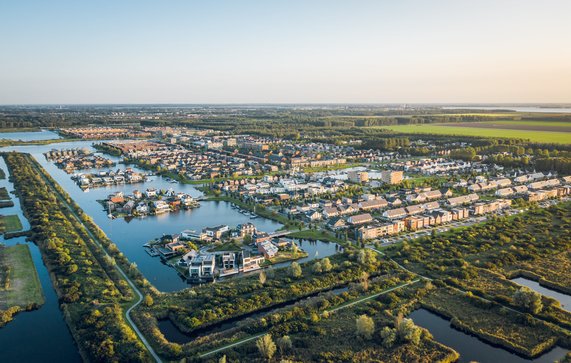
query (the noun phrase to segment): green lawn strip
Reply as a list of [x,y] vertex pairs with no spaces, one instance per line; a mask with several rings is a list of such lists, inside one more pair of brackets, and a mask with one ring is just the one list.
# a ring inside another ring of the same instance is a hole
[[13,246],[1,248],[0,253],[3,262],[10,267],[9,279],[10,281],[8,290],[0,290],[0,308],[7,308],[13,306],[29,307],[33,305],[38,306],[44,303],[44,298],[41,285],[28,245],[22,244]]
[[490,128],[451,126],[447,124],[433,125],[435,124],[421,124],[419,125],[378,126],[373,128],[381,128],[395,132],[400,133],[427,134],[461,136],[485,137],[496,138],[506,138],[527,139],[533,142],[570,144],[571,140],[569,133],[563,132],[534,131],[530,130],[501,130]]
[[19,218],[17,215],[12,215],[4,216],[0,215],[0,232],[4,233],[7,232],[13,232],[22,230],[23,227]]

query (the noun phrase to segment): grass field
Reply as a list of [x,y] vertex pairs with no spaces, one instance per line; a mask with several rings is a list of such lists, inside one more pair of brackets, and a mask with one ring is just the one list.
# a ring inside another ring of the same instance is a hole
[[17,215],[10,215],[6,216],[0,216],[0,232],[2,233],[9,232],[13,232],[22,230],[23,227],[19,218]]
[[482,137],[505,138],[510,138],[527,139],[533,142],[548,143],[554,143],[571,144],[571,133],[565,132],[541,131],[507,129],[488,128],[478,127],[451,126],[448,124],[423,124],[419,125],[408,125],[386,126],[380,126],[374,128],[381,128],[390,130],[395,132],[402,133],[434,134],[439,135],[467,136]]
[[28,246],[24,244],[0,248],[0,258],[3,264],[9,267],[8,274],[9,281],[7,289],[0,288],[0,310],[13,306],[20,306],[24,307],[33,304],[41,305],[44,301],[42,289]]

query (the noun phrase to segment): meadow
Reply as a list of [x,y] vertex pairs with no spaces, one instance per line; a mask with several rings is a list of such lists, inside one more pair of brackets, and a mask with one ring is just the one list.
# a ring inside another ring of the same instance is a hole
[[[479,122],[479,126],[465,123],[459,124],[428,124],[406,125],[382,126],[374,127],[386,129],[399,133],[428,134],[479,137],[507,138],[526,139],[533,142],[550,143],[571,144],[571,133],[562,131],[541,131],[525,129],[539,122],[534,121],[502,121],[510,124],[506,125],[502,124],[495,126],[492,124],[497,124],[501,121]],[[571,123],[563,122],[547,122],[549,127],[569,127]],[[562,126],[553,126],[550,124],[557,124]],[[482,125],[490,125],[490,127],[483,127]]]

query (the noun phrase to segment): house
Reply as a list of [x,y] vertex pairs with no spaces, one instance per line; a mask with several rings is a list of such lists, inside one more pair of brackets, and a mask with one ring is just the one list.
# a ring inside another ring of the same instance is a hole
[[215,254],[201,254],[192,258],[190,262],[189,271],[189,278],[194,279],[213,278],[215,269]]
[[387,218],[392,219],[402,218],[406,216],[407,214],[406,210],[403,208],[396,208],[398,209],[393,209],[385,211],[383,214],[383,216]]
[[273,244],[269,241],[266,240],[257,244],[258,250],[259,252],[263,254],[266,259],[270,259],[276,256],[278,252],[278,248]]
[[323,208],[323,216],[328,219],[333,217],[337,217],[339,214],[339,212],[337,208],[333,207],[327,207]]
[[150,188],[146,190],[145,193],[144,193],[147,198],[153,198],[157,197],[158,193],[157,189],[153,188]]
[[254,243],[258,244],[270,240],[270,236],[268,233],[261,231],[257,231],[257,232],[253,234],[252,238],[253,238]]
[[266,258],[262,255],[253,255],[255,256],[244,257],[246,256],[243,257],[242,262],[242,266],[241,270],[244,272],[254,271],[260,269],[262,264]]
[[342,228],[346,226],[346,222],[343,218],[337,217],[336,217],[329,220],[326,225],[329,228],[333,230],[336,230]]
[[232,252],[223,252],[221,256],[221,265],[224,270],[229,270],[237,268],[237,264],[236,253]]
[[354,225],[363,224],[368,223],[373,221],[373,217],[368,213],[363,213],[365,214],[362,214],[351,216],[347,219],[347,223]]
[[153,207],[155,214],[160,214],[170,212],[170,208],[169,204],[164,201],[160,200],[156,201],[153,201]]
[[387,201],[383,199],[377,199],[373,200],[369,200],[361,202],[358,205],[360,209],[365,211],[384,208],[388,205]]
[[311,210],[305,213],[305,217],[308,221],[312,222],[313,221],[318,221],[322,219],[322,214],[315,210]]
[[501,197],[506,197],[511,195],[514,194],[514,190],[511,188],[510,187],[506,188],[498,189],[495,194],[496,196]]
[[457,197],[449,198],[447,201],[450,206],[453,207],[465,204],[469,204],[479,199],[478,195],[474,193],[470,194]]
[[175,241],[165,244],[165,248],[166,248],[172,251],[172,252],[176,252],[185,249],[185,245],[178,241]]
[[136,213],[141,214],[146,214],[149,212],[149,208],[147,204],[142,202],[140,202],[135,209]]
[[247,236],[251,236],[256,233],[257,230],[254,224],[247,222],[249,223],[239,224],[236,228],[239,237],[243,238]]
[[225,233],[229,231],[229,226],[227,225],[218,225],[220,226],[211,227],[207,227],[203,229],[203,233],[205,233],[208,237],[216,239],[220,239],[223,235]]
[[368,240],[376,238],[387,235],[391,235],[396,234],[403,230],[405,225],[404,221],[396,221],[389,223],[381,223],[373,224],[361,227],[356,230],[356,238],[359,240]]

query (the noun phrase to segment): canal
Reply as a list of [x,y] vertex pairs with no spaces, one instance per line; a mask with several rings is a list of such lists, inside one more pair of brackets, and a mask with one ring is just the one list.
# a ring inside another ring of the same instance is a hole
[[433,336],[435,340],[457,351],[460,355],[459,362],[464,363],[476,361],[483,363],[491,363],[495,362],[510,363],[551,363],[564,357],[567,351],[560,347],[556,347],[540,356],[534,359],[528,359],[499,347],[494,346],[485,342],[479,338],[463,332],[454,328],[450,325],[450,321],[436,314],[421,308],[411,313],[409,316],[418,326],[428,329]]
[[[35,244],[28,242],[22,237],[4,240],[3,235],[0,239],[0,243],[10,246],[17,244],[27,244],[29,248],[42,287],[45,303],[37,310],[21,312],[16,315],[13,320],[0,329],[0,362],[82,362],[72,336],[63,318],[56,293],[54,289],[47,269],[43,262],[39,248]],[[18,215],[25,230],[28,230],[30,226],[20,207],[19,199],[11,193],[13,189],[12,183],[8,181],[9,175],[4,159],[0,157],[0,168],[6,172],[6,179],[0,180],[0,187],[6,187],[14,203],[13,207],[0,209],[0,213],[7,215]]]
[[511,281],[520,285],[525,286],[545,296],[552,298],[556,300],[561,304],[561,308],[568,311],[571,311],[571,296],[540,285],[538,282],[522,277],[516,278],[511,280]]

